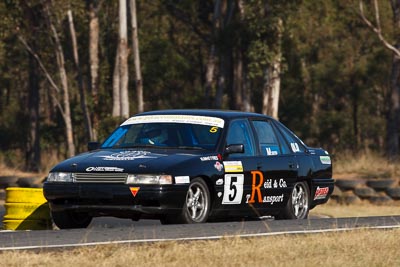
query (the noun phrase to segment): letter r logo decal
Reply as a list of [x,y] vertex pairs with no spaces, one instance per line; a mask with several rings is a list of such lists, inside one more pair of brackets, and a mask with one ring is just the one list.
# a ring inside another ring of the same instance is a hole
[[[260,189],[263,184],[264,180],[262,172],[258,171],[252,171],[252,191],[250,199],[248,202],[249,203],[255,203],[255,199],[254,199],[256,191],[257,191],[258,204],[262,202],[262,198],[261,189]],[[258,185],[257,183],[257,176],[261,177],[260,178]]]

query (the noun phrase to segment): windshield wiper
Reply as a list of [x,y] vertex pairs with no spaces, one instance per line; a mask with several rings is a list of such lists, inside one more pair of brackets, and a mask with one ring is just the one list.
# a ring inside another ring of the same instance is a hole
[[122,149],[127,148],[155,148],[160,147],[155,145],[149,144],[136,144],[122,145],[124,144],[121,145],[113,146],[113,148],[118,148]]
[[162,145],[144,144],[126,144],[128,145],[121,144],[120,145],[116,145],[111,148],[115,148],[119,149],[132,148],[148,148],[167,149],[176,149],[195,150],[206,150],[206,149],[201,147],[195,146],[166,146]]
[[194,146],[179,146],[176,148],[181,149],[196,150],[205,150],[205,148]]

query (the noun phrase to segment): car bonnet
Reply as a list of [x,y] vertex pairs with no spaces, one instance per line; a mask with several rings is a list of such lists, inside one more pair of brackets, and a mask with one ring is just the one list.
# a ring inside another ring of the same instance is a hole
[[113,149],[111,150],[100,150],[75,156],[60,163],[54,167],[51,171],[70,172],[123,172],[132,173],[143,172],[147,173],[156,172],[164,172],[185,162],[192,159],[198,159],[202,156],[207,156],[207,154],[197,152],[187,151],[157,150],[121,150]]

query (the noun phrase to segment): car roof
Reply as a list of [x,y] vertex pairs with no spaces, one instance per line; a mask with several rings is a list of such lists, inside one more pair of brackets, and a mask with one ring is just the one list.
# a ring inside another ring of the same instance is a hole
[[151,115],[189,115],[208,116],[217,117],[221,118],[225,120],[230,120],[236,118],[246,118],[250,117],[255,118],[267,118],[271,119],[271,117],[261,114],[250,112],[246,112],[230,110],[221,110],[201,109],[172,109],[168,110],[162,110],[143,112],[134,116]]

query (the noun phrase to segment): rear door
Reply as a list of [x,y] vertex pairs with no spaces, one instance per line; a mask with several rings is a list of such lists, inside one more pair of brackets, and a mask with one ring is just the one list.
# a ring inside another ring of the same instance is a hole
[[298,175],[298,163],[295,156],[280,132],[276,129],[271,121],[266,120],[252,120],[252,125],[255,133],[255,137],[258,154],[256,157],[256,168],[251,173],[251,186],[249,191],[246,196],[246,203],[250,204],[259,209],[261,214],[265,211],[283,207],[287,202],[290,196],[293,186],[297,179]]

